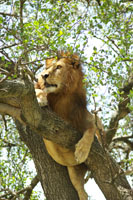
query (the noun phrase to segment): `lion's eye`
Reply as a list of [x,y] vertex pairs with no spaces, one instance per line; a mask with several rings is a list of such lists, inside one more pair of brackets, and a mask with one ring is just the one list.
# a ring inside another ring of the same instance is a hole
[[56,69],[61,69],[63,67],[61,65],[57,65]]

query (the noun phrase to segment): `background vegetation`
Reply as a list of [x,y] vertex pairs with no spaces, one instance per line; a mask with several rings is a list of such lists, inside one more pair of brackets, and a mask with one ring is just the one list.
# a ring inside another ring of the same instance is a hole
[[[57,51],[61,49],[72,52],[76,52],[81,56],[81,60],[85,73],[85,81],[87,90],[88,106],[88,110],[97,110],[101,108],[99,114],[102,120],[108,135],[107,140],[107,145],[109,151],[127,175],[130,181],[133,174],[133,156],[132,152],[133,148],[133,133],[132,122],[133,118],[132,113],[133,107],[132,103],[133,91],[127,88],[133,84],[133,70],[132,65],[133,61],[132,54],[132,10],[132,1],[112,0],[90,1],[80,0],[64,1],[42,0],[8,0],[4,1],[0,0],[0,64],[5,62],[4,67],[0,66],[0,82],[7,80],[13,80],[21,76],[21,69],[32,78],[33,81],[45,63],[45,59],[49,57],[57,56]],[[0,163],[0,199],[25,199],[26,194],[30,189],[30,199],[33,200],[39,199],[40,193],[33,190],[39,181],[36,177],[34,168],[31,170],[32,157],[26,145],[22,142],[12,119],[6,116],[1,116],[0,121],[0,154],[1,158]],[[13,63],[15,67],[10,67]]]

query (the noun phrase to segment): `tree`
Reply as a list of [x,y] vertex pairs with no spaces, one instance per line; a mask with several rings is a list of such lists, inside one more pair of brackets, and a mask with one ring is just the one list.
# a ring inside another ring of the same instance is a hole
[[[88,93],[87,97],[95,113],[102,108],[99,112],[104,124],[107,137],[105,142],[101,147],[96,138],[93,144],[89,155],[86,164],[96,182],[106,198],[111,200],[118,199],[132,199],[132,192],[129,184],[124,174],[132,174],[131,161],[132,163],[131,153],[133,146],[131,139],[133,138],[131,121],[132,101],[132,90],[133,82],[132,78],[131,35],[131,2],[113,1],[100,1],[100,4],[93,1],[41,1],[15,0],[13,4],[11,0],[1,3],[0,20],[1,24],[0,53],[0,113],[2,114],[5,126],[5,131],[1,124],[1,154],[6,155],[1,164],[1,192],[0,199],[37,199],[40,197],[32,192],[37,183],[40,181],[44,192],[47,199],[57,200],[61,199],[78,199],[77,194],[72,185],[69,179],[66,168],[55,163],[47,153],[42,138],[44,137],[64,146],[70,148],[75,145],[80,138],[80,134],[52,112],[46,108],[41,109],[38,104],[35,95],[33,83],[36,74],[44,64],[45,58],[56,56],[58,49],[65,49],[69,51],[77,51],[81,56],[81,60],[86,70],[86,75],[85,79]],[[38,174],[33,178],[31,171],[27,167],[31,155],[35,165]],[[94,43],[90,55],[88,46],[91,39]],[[34,179],[27,184],[28,177]],[[12,116],[10,118],[4,116],[6,115]],[[7,151],[3,154],[3,148]],[[103,91],[99,93],[99,89]]]

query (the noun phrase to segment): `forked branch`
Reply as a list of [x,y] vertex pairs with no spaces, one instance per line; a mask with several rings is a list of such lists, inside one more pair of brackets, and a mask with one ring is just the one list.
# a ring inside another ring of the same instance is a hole
[[120,91],[122,93],[121,96],[123,99],[118,105],[118,109],[115,115],[111,118],[110,123],[108,129],[106,133],[106,141],[108,145],[111,143],[112,139],[115,135],[116,132],[118,128],[119,122],[119,120],[123,119],[129,112],[130,114],[130,109],[128,107],[128,103],[130,103],[130,99],[128,95],[129,95],[131,88],[132,90],[133,85],[133,81],[130,82],[118,91]]
[[[0,98],[1,96],[0,103],[2,100],[2,96],[7,99],[14,98],[12,97],[17,97],[20,102],[20,106],[22,113],[21,118],[25,123],[27,125],[23,126],[20,122],[21,129],[25,128],[24,129],[24,133],[25,133],[27,137],[30,133],[26,134],[25,130],[33,131],[37,134],[39,134],[47,139],[48,139],[65,147],[70,148],[74,147],[74,146],[80,138],[81,134],[77,131],[73,129],[70,125],[62,120],[53,113],[46,108],[43,110],[40,109],[35,96],[34,89],[30,82],[26,81],[21,81],[15,80],[9,81],[7,80],[0,84]],[[104,194],[106,198],[111,199],[118,199],[118,200],[122,198],[123,194],[121,194],[119,190],[119,186],[122,185],[130,191],[130,187],[125,177],[121,172],[121,171],[116,163],[110,156],[99,144],[95,138],[94,142],[91,149],[90,154],[86,163],[89,169],[90,169],[95,180]],[[17,118],[17,114],[15,109],[15,114],[11,113],[12,109],[10,109],[10,114]],[[7,111],[2,111],[2,107],[0,111],[5,113]],[[15,86],[15,91],[11,86]],[[38,149],[41,147],[38,143]],[[20,91],[18,90],[20,86]],[[36,115],[35,117],[34,119],[34,115]],[[122,199],[125,200],[125,198]],[[20,93],[21,90],[21,95]]]

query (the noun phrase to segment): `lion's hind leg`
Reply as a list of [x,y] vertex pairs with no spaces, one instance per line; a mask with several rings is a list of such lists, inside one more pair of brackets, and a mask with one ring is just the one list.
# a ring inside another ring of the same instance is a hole
[[84,189],[85,180],[84,179],[85,174],[87,170],[87,166],[86,168],[85,164],[81,164],[76,166],[66,167],[68,168],[68,172],[70,177],[70,179],[73,185],[78,193],[79,199],[82,200],[87,200],[88,198],[88,196]]

